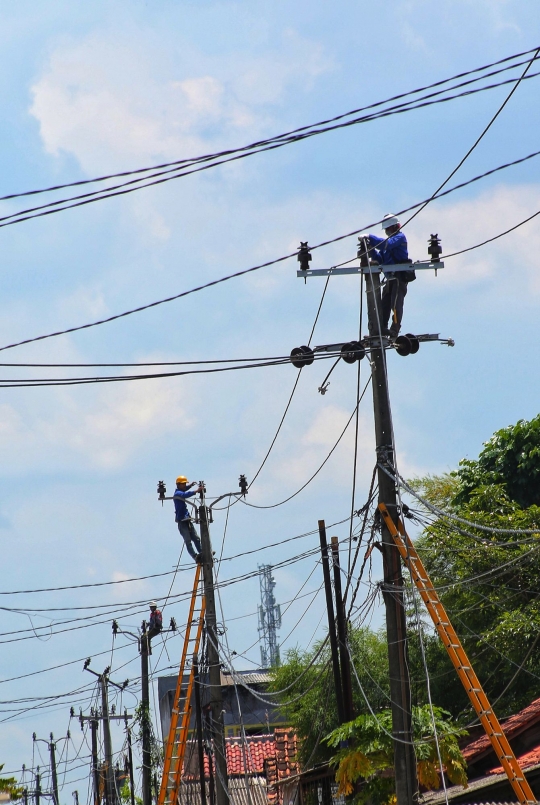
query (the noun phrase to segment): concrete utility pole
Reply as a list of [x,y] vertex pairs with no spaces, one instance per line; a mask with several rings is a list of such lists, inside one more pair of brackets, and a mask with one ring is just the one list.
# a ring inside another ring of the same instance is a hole
[[[110,725],[111,719],[122,720],[133,717],[126,715],[117,715],[109,713],[108,698],[108,685],[112,685],[122,691],[128,684],[128,679],[120,686],[109,678],[110,667],[108,667],[100,674],[89,667],[92,658],[88,658],[82,668],[96,676],[101,688],[102,710],[100,715],[92,711],[90,716],[84,716],[80,712],[79,719],[82,730],[84,721],[90,721],[92,732],[92,766],[94,773],[94,788],[95,800],[99,803],[100,796],[99,791],[99,772],[96,773],[97,763],[97,722],[101,720],[103,724],[103,740],[105,759],[105,800],[107,805],[118,805],[118,800],[115,775],[113,763],[113,752]],[[92,726],[94,721],[96,726]]]
[[112,741],[110,727],[108,700],[108,668],[99,678],[101,688],[102,710],[103,737],[105,761],[105,786],[107,805],[116,805],[116,789],[114,777]]
[[[410,680],[407,659],[407,643],[403,578],[400,558],[391,535],[383,521],[381,523],[384,583],[382,589],[386,615],[392,719],[392,731],[394,739],[394,759],[397,801],[398,805],[410,805],[418,800],[418,786],[416,764],[412,734]],[[381,310],[380,273],[376,270],[366,275],[366,290],[371,351],[372,382],[377,458],[379,462],[394,466],[394,448],[384,346],[385,339],[380,334]],[[397,523],[397,495],[394,481],[379,466],[378,473],[379,494],[378,500],[386,505],[393,520]]]
[[214,749],[214,754],[216,769],[216,805],[229,805],[228,782],[225,739],[224,734],[223,704],[221,684],[221,666],[219,656],[215,597],[214,590],[213,565],[213,557],[208,523],[209,517],[209,511],[205,504],[204,492],[200,492],[202,501],[199,511],[206,610],[205,616],[208,642],[208,654],[210,693],[210,705],[212,718],[211,727]]
[[204,750],[202,716],[199,667],[198,662],[198,656],[195,652],[193,656],[194,686],[195,702],[196,724],[197,732],[198,754],[200,786],[201,805],[207,805],[205,777]]
[[40,767],[38,766],[36,771],[35,780],[35,792],[34,790],[35,805],[40,805],[41,791],[41,782]]
[[70,737],[70,732],[68,731],[66,737],[54,741],[54,737],[51,731],[50,736],[50,740],[40,739],[37,738],[36,733],[33,733],[33,742],[45,742],[49,751],[50,759],[51,778],[52,786],[52,795],[53,805],[59,805],[59,797],[58,782],[56,760],[56,744],[63,740],[69,741]]
[[49,745],[50,757],[51,772],[53,792],[53,799],[54,805],[59,805],[58,780],[57,776],[56,755],[56,746],[54,742],[52,731],[50,734],[50,741]]
[[150,651],[150,640],[147,630],[141,636],[140,646],[141,668],[141,704],[143,719],[142,720],[142,794],[143,805],[151,805],[151,762],[150,729],[150,707],[149,684],[149,664],[148,659]]
[[94,794],[94,805],[100,805],[100,783],[99,772],[98,749],[98,742],[97,738],[98,726],[98,722],[97,718],[91,718],[90,722],[91,732],[91,745],[92,767],[92,771]]
[[131,805],[135,805],[134,775],[133,762],[132,747],[131,732],[128,723],[128,717],[127,710],[125,710],[124,715],[126,733],[127,737],[128,757],[128,769],[130,781],[130,801]]

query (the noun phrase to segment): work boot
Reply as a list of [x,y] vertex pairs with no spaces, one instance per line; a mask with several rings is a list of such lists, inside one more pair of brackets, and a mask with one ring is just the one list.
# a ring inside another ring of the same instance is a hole
[[401,328],[399,324],[397,324],[393,323],[390,328],[389,331],[389,335],[391,339],[391,340],[395,341],[398,335]]
[[203,560],[202,553],[201,555],[200,553],[196,555],[195,560],[198,564],[202,564]]

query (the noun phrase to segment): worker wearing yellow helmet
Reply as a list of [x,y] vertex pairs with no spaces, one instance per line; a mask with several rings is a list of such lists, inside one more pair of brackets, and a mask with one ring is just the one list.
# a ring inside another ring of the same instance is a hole
[[[187,476],[179,475],[176,480],[176,489],[173,496],[175,508],[175,520],[177,523],[179,531],[184,540],[187,550],[191,557],[197,562],[201,561],[201,545],[200,540],[188,510],[186,499],[193,496],[198,492],[202,491],[202,487],[195,482],[188,483]],[[191,491],[193,486],[197,486],[197,490]]]

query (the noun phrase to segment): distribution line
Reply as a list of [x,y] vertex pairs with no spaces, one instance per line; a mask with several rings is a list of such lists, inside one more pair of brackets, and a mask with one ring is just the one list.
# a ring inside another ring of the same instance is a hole
[[241,499],[241,502],[245,505],[259,509],[269,509],[278,507],[286,503],[295,497],[307,487],[318,474],[328,461],[339,444],[354,416],[360,404],[371,381],[371,375],[370,375],[359,398],[358,398],[356,406],[336,442],[322,463],[312,476],[294,493],[285,499],[277,503],[269,505],[259,505],[248,503],[245,499]]
[[[29,338],[0,347],[0,351],[11,349],[16,347],[98,326],[168,303],[233,279],[276,264],[297,256],[297,251],[202,284],[193,288],[151,303],[146,304],[96,321],[68,328],[47,334]],[[525,162],[540,155],[540,151],[536,151],[524,157],[494,168],[444,191],[436,195],[398,211],[395,215],[403,215],[433,200],[444,197],[454,192],[497,172]],[[330,239],[311,247],[311,251],[347,239],[381,223],[381,219],[344,234]]]
[[[483,72],[491,68],[528,55],[533,52],[535,48],[492,62],[488,64],[418,88],[363,107],[358,108],[319,122],[291,130],[264,140],[256,141],[247,146],[240,148],[217,152],[196,157],[169,162],[128,171],[104,175],[95,178],[54,185],[45,188],[10,194],[0,197],[0,201],[50,192],[71,187],[80,186],[157,170],[216,158],[240,151],[249,149],[302,132],[313,127],[325,125],[353,115],[409,96],[479,72]],[[519,65],[509,65],[506,69],[513,69]],[[486,76],[481,76],[479,80]]]
[[[215,160],[202,159],[183,168],[175,168],[158,172],[115,185],[75,196],[65,198],[31,208],[24,209],[0,218],[0,227],[4,227],[86,205],[99,201],[119,196],[211,169],[218,166],[243,159],[261,153],[278,149],[286,145],[299,142],[321,134],[388,117],[473,95],[511,83],[515,83],[516,79],[509,79],[443,97],[438,97],[454,89],[474,83],[481,79],[477,78],[457,84],[453,87],[428,94],[422,98],[400,104],[378,112],[362,116],[340,123],[321,128],[312,128],[304,133],[295,135],[289,138],[273,140],[252,150],[241,149],[233,155]],[[522,75],[519,82],[537,77],[540,73],[533,73],[528,76]],[[535,54],[530,64],[537,58]]]
[[527,73],[540,52],[540,48],[538,48],[526,66],[520,77],[517,80],[509,93],[476,140],[456,166],[442,183],[438,187],[430,199],[423,204],[420,209],[416,210],[406,223],[408,223],[423,211],[423,210],[437,195],[442,189],[458,171],[478,145],[502,112],[521,83],[525,78]]

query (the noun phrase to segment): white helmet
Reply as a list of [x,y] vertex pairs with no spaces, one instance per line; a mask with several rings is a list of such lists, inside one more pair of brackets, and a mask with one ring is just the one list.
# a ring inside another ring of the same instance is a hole
[[392,214],[386,214],[382,221],[382,229],[386,230],[389,228],[401,224],[397,216]]
[[151,601],[149,604],[149,606],[150,608],[155,607],[157,608],[157,605],[155,601]]

